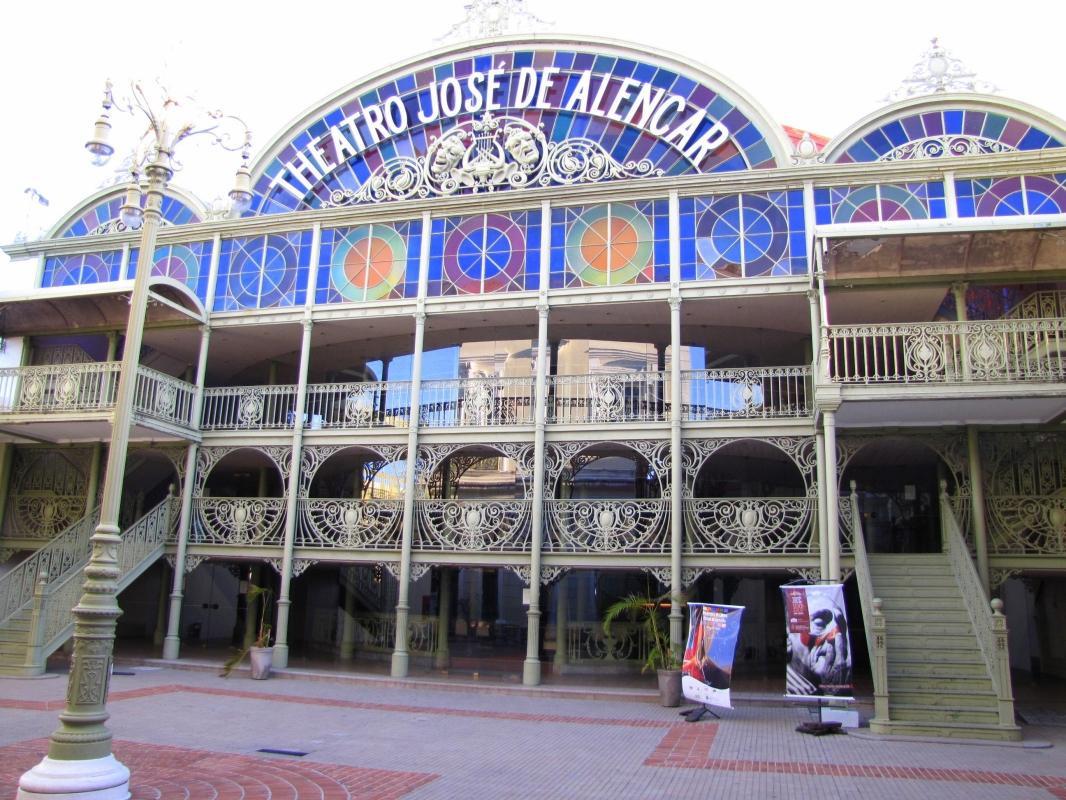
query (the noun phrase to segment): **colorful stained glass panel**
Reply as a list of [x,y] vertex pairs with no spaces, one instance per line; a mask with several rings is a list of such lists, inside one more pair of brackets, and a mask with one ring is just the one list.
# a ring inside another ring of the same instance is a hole
[[421,223],[416,221],[388,224],[377,223],[351,228],[323,230],[319,260],[318,283],[316,302],[323,303],[357,302],[417,296],[418,264],[421,239]]
[[939,182],[906,184],[880,184],[852,187],[840,187],[820,188],[815,190],[815,208],[817,225],[834,224],[939,219],[946,217],[943,183]]
[[669,281],[669,235],[668,206],[665,200],[613,203],[590,206],[558,208],[552,210],[551,285],[556,288],[575,286],[605,286]]
[[[64,228],[59,235],[63,237],[74,237],[121,231],[126,229],[119,220],[119,210],[124,201],[124,194],[119,194],[96,204],[82,213],[79,217]],[[203,221],[200,216],[179,199],[169,196],[165,196],[161,205],[161,215],[165,225],[178,225]]]
[[1066,213],[1066,174],[1062,174],[1034,176],[1019,176],[1003,178],[962,179],[955,182],[959,217],[972,217],[1033,215]]
[[311,232],[302,232],[223,240],[220,252],[218,285],[216,290],[215,311],[226,311],[250,308],[272,308],[299,305],[303,303],[307,286],[310,256]]
[[[212,245],[210,241],[164,245],[156,248],[153,260],[152,275],[171,278],[187,286],[202,302],[206,302],[206,297]],[[132,248],[127,273],[128,278],[134,277],[139,263],[139,248]]]
[[105,252],[46,257],[41,284],[42,288],[91,284],[115,281],[120,280],[121,251],[109,251]]
[[433,221],[430,252],[428,293],[432,296],[534,290],[539,287],[540,212],[524,212],[494,213],[473,216],[438,219]]

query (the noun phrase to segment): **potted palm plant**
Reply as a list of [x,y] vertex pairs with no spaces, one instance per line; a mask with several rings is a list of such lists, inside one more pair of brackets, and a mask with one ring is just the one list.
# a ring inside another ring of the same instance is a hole
[[267,679],[270,674],[273,650],[270,641],[272,630],[267,621],[269,602],[272,596],[270,588],[254,585],[249,586],[246,598],[248,604],[258,600],[258,612],[259,618],[256,636],[250,645],[246,646],[224,663],[221,677],[228,677],[247,655],[250,660],[250,678],[258,680]]
[[634,593],[620,599],[607,608],[603,620],[604,634],[609,637],[613,623],[622,616],[642,625],[647,637],[648,651],[641,673],[653,669],[657,670],[661,706],[676,707],[680,705],[682,688],[681,673],[681,662],[679,655],[671,645],[667,612],[670,607],[670,594],[669,592],[653,598],[647,594]]

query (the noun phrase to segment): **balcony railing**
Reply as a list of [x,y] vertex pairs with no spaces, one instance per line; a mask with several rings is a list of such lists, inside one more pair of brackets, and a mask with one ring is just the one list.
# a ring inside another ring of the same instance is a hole
[[295,542],[296,547],[319,547],[326,548],[399,550],[401,546],[401,526],[403,503],[399,500],[363,500],[351,498],[312,498],[299,500],[299,513]]
[[836,382],[852,384],[930,383],[1001,383],[1019,381],[1062,381],[1066,375],[1066,318],[1049,319],[1009,319],[986,321],[918,323],[875,326],[835,326],[826,331],[829,378]]
[[807,366],[790,367],[764,367],[684,371],[682,377],[683,419],[690,421],[702,421],[720,419],[745,419],[806,417],[811,415],[811,368]]
[[669,551],[669,521],[670,501],[665,499],[563,499],[546,501],[548,524],[544,545],[545,552],[640,553],[664,553]]
[[[78,412],[109,411],[115,406],[121,362],[84,362],[78,363],[5,368],[0,369],[0,413],[41,414],[69,414]],[[140,366],[134,390],[134,411],[142,416],[189,427],[195,386],[150,368]]]
[[1054,495],[991,495],[986,498],[991,535],[990,540],[990,551],[997,555],[1066,555],[1066,496]]
[[532,424],[535,401],[535,379],[531,377],[510,378],[506,377],[478,377],[465,379],[424,381],[421,385],[421,400],[420,423],[427,427],[456,427],[460,426],[489,427]]
[[531,501],[522,499],[464,500],[427,499],[419,502],[419,523],[413,545],[414,549],[431,551],[528,552],[530,545]]
[[196,497],[194,501],[194,518],[189,540],[193,544],[262,545],[278,546],[283,545],[286,499],[280,498],[227,497]]
[[662,372],[626,372],[622,373],[550,376],[548,380],[547,422],[562,424],[618,422],[651,422],[665,420],[667,409],[664,392],[668,392],[666,374]]
[[817,500],[807,497],[748,497],[744,498],[705,498],[684,500],[686,538],[685,551],[694,554],[782,554],[809,553],[812,549],[812,524]]
[[134,411],[142,415],[187,427],[192,427],[192,407],[196,389],[193,385],[152,369],[139,367],[134,392]]

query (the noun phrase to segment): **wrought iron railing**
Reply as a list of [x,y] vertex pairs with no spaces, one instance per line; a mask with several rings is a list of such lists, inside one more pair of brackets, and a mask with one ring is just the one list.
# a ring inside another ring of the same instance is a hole
[[41,575],[45,573],[49,584],[54,584],[69,574],[78,572],[91,552],[90,539],[94,532],[99,519],[99,507],[71,525],[49,542],[0,577],[0,624],[32,602],[35,587]]
[[546,501],[547,533],[544,540],[544,551],[549,552],[634,553],[664,553],[669,551],[669,523],[670,501],[666,499],[564,499]]
[[204,430],[258,430],[279,429],[293,426],[297,392],[297,385],[264,385],[260,386],[214,387],[204,389],[200,426]]
[[832,381],[849,384],[1006,382],[1021,381],[1062,381],[1066,375],[1066,319],[1020,319],[962,322],[913,323],[875,326],[836,326],[826,329],[824,350],[828,355],[828,376]]
[[942,481],[940,497],[941,524],[944,550],[948,557],[965,605],[998,701],[999,727],[1015,728],[1006,618],[1002,613],[1003,602],[996,597],[990,602],[950,503],[946,481]]
[[0,368],[0,412],[21,413],[62,413],[66,412],[108,410],[114,405],[121,364],[117,362],[87,362],[79,363]]
[[660,421],[666,418],[668,398],[666,372],[625,372],[623,373],[551,376],[547,378],[547,422],[563,424],[617,422],[649,422]]
[[645,626],[637,623],[618,621],[611,625],[609,636],[604,632],[602,623],[596,622],[572,622],[567,625],[567,641],[566,646],[567,660],[571,663],[594,662],[612,662],[622,664],[641,664],[646,660],[649,647]]
[[849,523],[851,535],[856,581],[863,617],[866,623],[864,627],[874,687],[874,718],[878,721],[887,721],[889,717],[889,697],[886,626],[882,610],[882,602],[875,594],[865,545],[860,508],[856,490],[856,483],[852,480],[848,499]]
[[298,523],[295,535],[295,546],[346,549],[379,550],[399,550],[403,504],[401,500],[365,500],[346,498],[305,498],[298,501]]
[[280,546],[283,542],[283,525],[286,508],[286,498],[228,497],[198,497],[193,500],[193,523],[188,542],[196,544],[255,545],[273,545]]
[[420,424],[427,427],[489,427],[532,424],[535,398],[535,380],[531,377],[499,377],[493,376],[446,380],[428,380],[421,383]]
[[305,403],[305,427],[312,430],[325,429],[367,429],[385,427],[408,427],[411,415],[411,383],[406,381],[330,383],[308,385]]
[[1058,495],[986,495],[986,505],[990,530],[990,552],[1000,555],[1066,555],[1066,496]]
[[817,499],[806,497],[747,497],[743,498],[706,498],[688,499],[684,501],[685,525],[685,552],[695,554],[791,554],[812,552],[812,523],[817,506]]
[[160,372],[143,366],[138,368],[138,372],[134,392],[134,411],[144,416],[188,427],[194,426],[191,414],[196,387],[191,384]]
[[1055,318],[1066,317],[1066,291],[1056,290],[1040,290],[1030,294],[1004,314],[1004,318],[1020,319]]
[[522,499],[506,499],[484,500],[427,499],[418,501],[419,522],[412,547],[418,550],[484,552],[528,552],[530,545],[531,500]]
[[[354,624],[355,646],[360,650],[372,652],[390,652],[394,649],[396,629],[396,615],[392,613],[361,612],[353,616]],[[437,616],[409,615],[407,645],[410,652],[425,654],[432,654],[436,648],[438,620]]]
[[812,412],[812,369],[808,366],[791,367],[763,367],[683,371],[682,376],[682,411],[684,420],[697,421],[724,419],[743,419],[809,417]]

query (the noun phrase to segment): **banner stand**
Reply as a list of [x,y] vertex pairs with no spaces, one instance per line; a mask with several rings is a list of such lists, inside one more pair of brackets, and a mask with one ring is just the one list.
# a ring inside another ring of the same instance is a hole
[[679,713],[680,716],[684,716],[687,722],[696,722],[702,719],[704,716],[709,715],[716,720],[721,720],[721,716],[716,713],[706,704],[700,705]]

